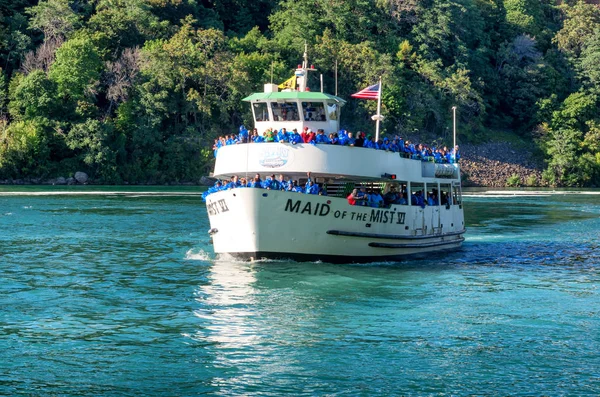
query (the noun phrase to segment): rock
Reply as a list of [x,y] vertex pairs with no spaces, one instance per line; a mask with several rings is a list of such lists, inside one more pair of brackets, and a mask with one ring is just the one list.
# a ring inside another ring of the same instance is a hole
[[207,176],[203,176],[200,180],[200,185],[207,186],[213,186],[216,182],[217,180],[218,179]]
[[88,175],[84,172],[79,171],[75,173],[74,178],[77,182],[78,183],[82,184],[86,184],[89,178]]
[[75,179],[76,178],[69,177],[66,181],[67,185],[75,185],[77,183]]
[[57,185],[65,185],[67,184],[67,180],[63,177],[58,177],[55,182],[54,184]]

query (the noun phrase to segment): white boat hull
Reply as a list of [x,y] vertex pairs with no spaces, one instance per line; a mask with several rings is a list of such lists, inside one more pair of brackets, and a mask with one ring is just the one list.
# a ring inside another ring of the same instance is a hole
[[427,206],[423,208],[417,206],[395,205],[390,208],[374,208],[349,205],[346,199],[297,193],[250,188],[238,188],[210,194],[206,199],[215,254],[250,260],[269,259],[319,260],[338,263],[367,262],[382,260],[397,260],[438,251],[447,251],[459,248],[464,240],[464,220],[461,206]]

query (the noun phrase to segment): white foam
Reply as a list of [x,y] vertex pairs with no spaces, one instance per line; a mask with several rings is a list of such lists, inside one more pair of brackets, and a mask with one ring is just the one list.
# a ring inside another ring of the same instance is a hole
[[191,249],[187,251],[184,259],[189,260],[211,261],[212,259],[209,254],[209,253],[201,249],[199,250]]

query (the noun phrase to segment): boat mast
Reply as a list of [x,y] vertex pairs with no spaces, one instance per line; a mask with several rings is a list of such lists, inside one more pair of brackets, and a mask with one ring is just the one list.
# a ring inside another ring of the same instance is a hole
[[298,86],[298,91],[303,92],[307,91],[308,83],[308,72],[315,72],[317,71],[312,64],[309,69],[307,50],[308,52],[308,45],[305,41],[305,48],[304,52],[302,65],[297,68],[295,74],[297,78]]

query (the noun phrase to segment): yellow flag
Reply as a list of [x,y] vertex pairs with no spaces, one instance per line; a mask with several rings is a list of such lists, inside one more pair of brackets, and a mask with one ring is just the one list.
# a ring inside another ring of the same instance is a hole
[[294,75],[289,79],[278,85],[278,88],[281,89],[296,89],[296,76]]

